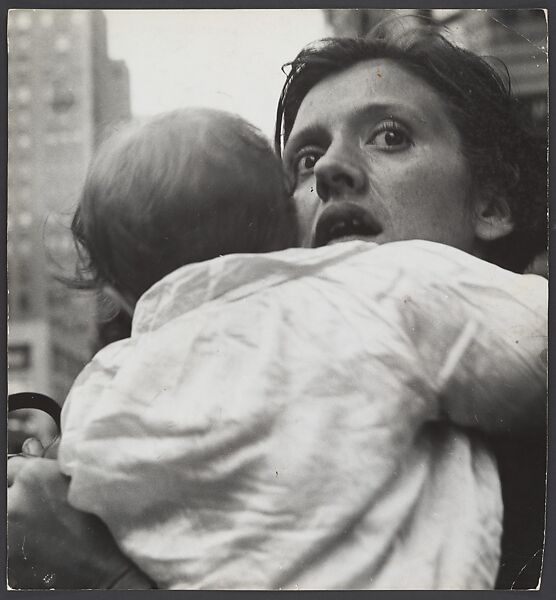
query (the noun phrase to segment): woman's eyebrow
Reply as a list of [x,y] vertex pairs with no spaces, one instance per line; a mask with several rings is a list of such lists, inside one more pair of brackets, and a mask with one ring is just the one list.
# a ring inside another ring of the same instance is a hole
[[289,137],[285,144],[284,151],[285,155],[287,155],[299,148],[310,143],[320,143],[329,136],[327,133],[326,128],[316,123],[302,128]]
[[370,103],[361,107],[356,116],[365,117],[370,117],[374,118],[378,115],[398,116],[403,117],[403,116],[420,121],[424,120],[424,115],[422,111],[410,104],[395,102],[390,102]]
[[[418,108],[410,104],[392,100],[388,101],[375,102],[371,101],[363,104],[355,109],[347,118],[356,122],[362,119],[373,119],[384,116],[395,116],[404,117],[421,122],[425,122],[427,120],[424,112]],[[322,140],[329,139],[330,135],[326,127],[318,123],[311,123],[294,132],[288,139],[285,145],[285,153],[291,152],[292,147],[296,149],[309,143],[322,143]],[[432,118],[436,115],[430,115]]]
[[361,107],[356,118],[368,119],[380,117],[397,118],[409,121],[409,124],[427,124],[436,129],[442,125],[444,113],[437,110],[427,110],[423,107],[413,104],[395,101],[386,101],[384,102],[367,104]]

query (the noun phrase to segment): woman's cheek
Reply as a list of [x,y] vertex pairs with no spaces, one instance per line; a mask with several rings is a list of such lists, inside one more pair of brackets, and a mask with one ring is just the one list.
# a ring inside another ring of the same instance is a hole
[[301,237],[301,247],[311,247],[314,226],[316,221],[318,211],[320,204],[320,200],[316,192],[314,185],[308,183],[301,186],[295,191],[293,196],[297,211],[297,215]]

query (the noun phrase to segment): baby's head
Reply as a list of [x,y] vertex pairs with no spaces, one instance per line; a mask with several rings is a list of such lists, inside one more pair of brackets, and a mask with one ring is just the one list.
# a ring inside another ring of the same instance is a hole
[[90,167],[78,208],[73,219],[72,229],[80,255],[79,273],[91,286],[112,286],[132,304],[154,283],[180,266],[232,253],[259,253],[283,249],[297,244],[297,225],[294,205],[287,192],[287,185],[280,161],[260,132],[240,117],[212,109],[189,108],[162,115],[144,124],[131,126],[108,139],[100,148]]

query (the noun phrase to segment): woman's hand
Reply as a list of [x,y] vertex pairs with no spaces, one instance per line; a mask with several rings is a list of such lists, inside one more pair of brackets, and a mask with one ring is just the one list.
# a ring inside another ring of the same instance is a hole
[[69,479],[60,472],[57,461],[28,455],[41,451],[33,442],[26,442],[27,455],[11,458],[8,463],[8,584],[14,589],[147,589],[155,586],[120,551],[105,525],[92,515],[79,512],[67,503]]
[[534,274],[542,276],[548,278],[548,251],[543,251],[536,256],[531,262],[525,270],[525,274]]
[[27,438],[23,443],[21,449],[21,455],[25,457],[41,457],[55,459],[57,458],[60,439],[59,435],[52,439],[52,440],[45,448],[42,444],[40,440],[34,437]]

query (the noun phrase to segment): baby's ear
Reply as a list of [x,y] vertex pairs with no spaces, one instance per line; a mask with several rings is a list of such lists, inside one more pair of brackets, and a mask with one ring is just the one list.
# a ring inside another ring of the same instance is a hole
[[486,195],[477,201],[475,208],[475,233],[477,238],[486,242],[493,241],[504,237],[513,231],[514,227],[514,223],[511,209],[506,198],[493,195]]

